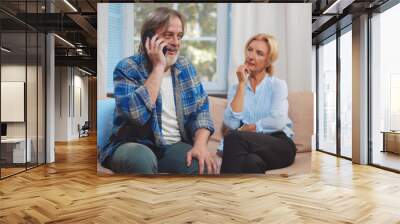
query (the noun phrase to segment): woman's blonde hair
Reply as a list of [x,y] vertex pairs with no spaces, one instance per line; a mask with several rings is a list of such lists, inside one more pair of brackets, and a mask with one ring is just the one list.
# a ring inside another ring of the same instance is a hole
[[266,68],[266,72],[270,75],[273,75],[274,71],[273,61],[274,62],[277,60],[278,56],[278,45],[276,39],[271,35],[270,35],[263,33],[259,33],[252,37],[248,40],[245,46],[245,56],[248,47],[252,41],[257,40],[263,41],[267,44],[268,48],[268,61],[269,63]]

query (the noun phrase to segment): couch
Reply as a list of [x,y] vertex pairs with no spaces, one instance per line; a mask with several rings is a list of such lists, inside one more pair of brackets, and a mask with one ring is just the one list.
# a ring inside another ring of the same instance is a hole
[[[299,91],[295,92],[289,92],[288,98],[289,106],[289,116],[293,123],[293,127],[295,135],[294,141],[298,150],[296,156],[294,163],[288,167],[280,169],[270,170],[265,173],[270,174],[297,174],[310,172],[311,168],[312,137],[314,132],[313,115],[314,111],[313,104],[314,101],[312,92],[306,91]],[[216,152],[219,143],[223,136],[222,127],[223,129],[223,115],[227,104],[227,100],[223,98],[209,97],[210,107],[210,112],[211,112],[215,127],[215,132],[211,137],[209,143],[209,150]],[[218,164],[222,163],[219,155],[217,158]]]
[[[312,92],[305,91],[303,92],[290,92],[288,96],[289,106],[289,118],[293,121],[295,137],[293,139],[298,150],[295,161],[291,166],[285,168],[267,171],[266,174],[296,174],[309,172],[311,168],[311,150],[313,130],[313,115],[314,111],[313,104],[314,101]],[[222,130],[223,128],[223,115],[227,104],[227,100],[223,98],[213,97],[209,97],[210,106],[210,110],[215,126],[215,132],[211,137],[209,143],[209,149],[214,155],[219,165],[221,164],[221,158],[216,154],[219,143],[223,136]],[[103,146],[107,143],[107,139],[111,134],[112,121],[115,104],[114,99],[98,100],[98,135],[97,142],[98,148]],[[111,174],[112,172],[98,164],[98,174]]]

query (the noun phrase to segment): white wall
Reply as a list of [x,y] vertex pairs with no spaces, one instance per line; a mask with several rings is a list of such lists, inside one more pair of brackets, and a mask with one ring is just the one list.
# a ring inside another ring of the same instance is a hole
[[[15,64],[2,65],[1,70],[1,81],[11,81],[26,82],[25,77],[27,71],[28,75],[29,83],[28,83],[30,88],[27,88],[27,104],[28,108],[27,109],[28,131],[28,135],[34,131],[36,137],[36,122],[37,118],[36,111],[37,104],[36,93],[36,80],[32,80],[30,76],[32,74],[36,74],[36,67],[32,66],[28,66]],[[25,127],[26,122],[7,122],[7,137],[25,137]],[[6,110],[9,108],[1,108],[1,110]]]
[[[88,119],[88,78],[83,76],[84,74],[72,67],[56,67],[55,98],[55,137],[55,141],[70,141],[79,137],[78,128],[78,124],[83,125]],[[82,114],[80,114],[79,105],[82,107]],[[82,103],[78,103],[80,99]],[[79,100],[79,94],[81,95]]]
[[[45,123],[44,118],[44,83],[42,69],[39,65],[39,67],[29,65],[27,66],[20,64],[3,64],[1,67],[1,81],[13,81],[24,82],[26,86],[26,107],[21,108],[24,114],[26,109],[26,120],[22,122],[7,122],[7,137],[12,138],[24,138],[25,134],[29,140],[30,138],[32,157],[34,162],[36,162],[36,153],[40,153],[38,157],[40,163],[44,163],[44,133],[45,135],[44,127]],[[11,108],[1,108],[2,111],[7,110],[11,110]],[[3,98],[8,96],[2,96]],[[25,80],[27,76],[27,81]]]
[[[4,81],[18,81],[25,82],[26,67],[23,65],[13,64],[15,65],[2,65],[1,68],[1,80]],[[9,122],[11,123],[7,123],[7,137],[25,137],[25,122]],[[1,108],[1,110],[7,110],[7,108]],[[33,68],[29,67],[26,69],[30,70]]]
[[287,4],[286,13],[287,18],[286,22],[287,50],[286,54],[287,58],[287,79],[289,90],[313,90],[313,78],[311,65],[312,65],[311,59],[312,55],[312,25],[310,21],[312,22],[311,3],[306,4]]
[[251,4],[233,4],[232,9],[231,21],[232,26],[231,57],[228,76],[228,85],[238,82],[235,75],[236,68],[244,62],[244,46],[248,39],[258,33],[265,33],[273,35],[278,41],[279,56],[275,64],[275,76],[287,81],[289,90],[312,90],[312,82],[311,59],[312,52],[311,19],[311,3],[303,4],[264,4],[255,3]]
[[[75,110],[72,114],[71,126],[72,128],[71,132],[72,138],[78,138],[79,136],[78,130],[77,128],[78,124],[83,125],[85,121],[88,121],[88,78],[80,75],[76,75],[76,73],[75,72],[74,78],[74,83],[75,89],[74,87],[75,93],[74,91],[75,96],[73,96],[75,105],[72,111]],[[80,109],[82,110],[80,114]],[[77,92],[80,90],[80,93]],[[79,97],[79,93],[80,95],[80,100]],[[79,100],[81,101],[79,104]],[[74,71],[76,72],[77,70]]]
[[68,67],[56,67],[55,70],[55,141],[68,141],[68,137],[69,127],[68,123],[69,111],[69,104],[68,100],[69,100],[68,90],[70,82],[69,71]]
[[[2,65],[1,70],[1,80],[4,81],[20,81],[25,82],[25,76],[26,72],[25,69],[26,69],[25,65],[17,65],[13,64],[15,65]],[[34,69],[30,66],[28,66],[28,72],[29,74],[29,70]]]

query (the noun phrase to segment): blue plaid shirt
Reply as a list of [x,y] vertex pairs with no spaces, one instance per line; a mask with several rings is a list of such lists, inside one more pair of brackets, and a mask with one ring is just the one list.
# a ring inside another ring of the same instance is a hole
[[[109,144],[102,148],[100,154],[100,162],[103,164],[107,157],[112,155],[117,147],[127,142],[135,142],[147,145],[158,155],[157,152],[162,152],[166,147],[166,142],[163,137],[161,125],[162,102],[161,95],[159,94],[154,105],[152,105],[150,97],[144,83],[149,76],[149,60],[142,54],[139,54],[126,58],[119,62],[114,71],[113,77],[114,81],[114,94],[116,105],[114,116],[112,134]],[[171,68],[171,73],[173,84],[177,117],[182,141],[193,144],[193,140],[196,130],[202,128],[208,129],[212,134],[214,131],[213,123],[209,111],[208,97],[201,83],[196,76],[196,71],[193,65],[183,57],[179,57],[176,62]]]

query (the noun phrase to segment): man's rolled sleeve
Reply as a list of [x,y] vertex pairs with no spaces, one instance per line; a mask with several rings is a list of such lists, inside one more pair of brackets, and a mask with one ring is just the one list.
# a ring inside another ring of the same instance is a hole
[[202,128],[207,129],[210,131],[210,137],[214,132],[214,125],[209,112],[208,111],[205,111],[198,113],[195,121],[193,122],[192,129],[193,136],[192,136],[193,138],[197,130]]
[[148,111],[152,111],[154,107],[154,104],[152,104],[151,99],[151,98],[147,89],[144,85],[140,86],[135,90],[135,92],[137,95],[139,97],[146,107]]
[[211,136],[214,132],[214,125],[209,110],[209,103],[208,96],[203,87],[199,81],[196,76],[196,80],[197,84],[195,88],[195,90],[197,97],[196,101],[197,107],[196,116],[194,121],[192,125],[192,129],[191,131],[193,135],[192,137],[194,137],[196,131],[201,128],[204,128],[209,130]]

